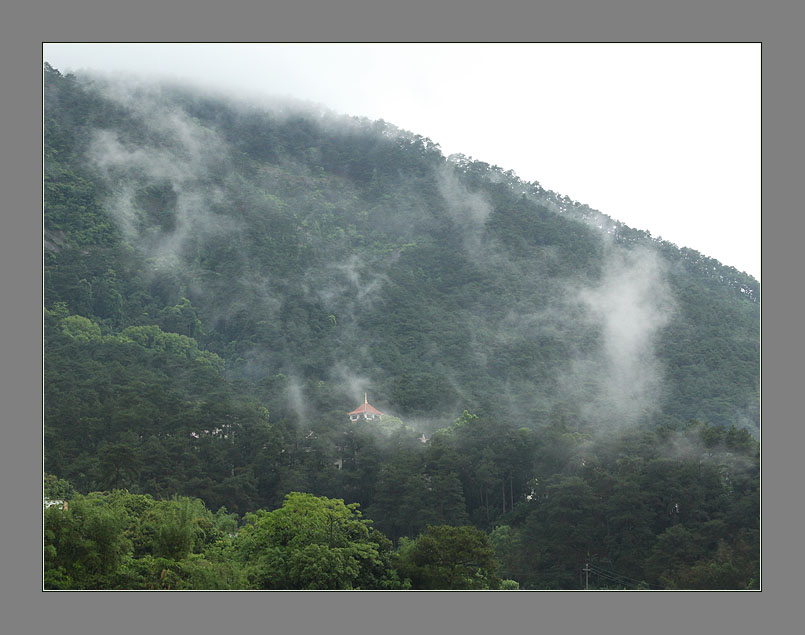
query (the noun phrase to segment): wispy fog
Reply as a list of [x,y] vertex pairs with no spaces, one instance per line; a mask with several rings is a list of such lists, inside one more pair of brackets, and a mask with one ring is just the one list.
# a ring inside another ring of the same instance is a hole
[[583,386],[594,398],[582,400],[581,409],[587,419],[609,426],[635,423],[640,417],[653,414],[661,405],[663,377],[663,370],[655,352],[655,342],[662,328],[670,322],[674,305],[659,256],[646,249],[627,251],[610,246],[606,252],[601,278],[599,284],[578,288],[576,299],[585,310],[585,319],[601,332],[597,355],[573,360],[570,372],[563,378],[563,384],[572,392]]
[[[549,273],[559,258],[554,246],[535,246],[532,259],[518,261],[487,235],[487,224],[494,209],[486,196],[467,187],[449,161],[437,168],[434,177],[446,213],[461,238],[466,259],[514,286],[515,299],[496,316],[476,306],[466,306],[468,360],[491,369],[491,346],[514,351],[558,343],[569,351],[563,371],[553,378],[523,375],[503,381],[500,395],[512,412],[527,414],[561,403],[571,404],[588,425],[608,428],[633,423],[659,408],[663,392],[663,370],[654,351],[656,337],[671,318],[674,306],[659,257],[648,249],[625,250],[608,240],[607,228],[599,232],[605,256],[599,277],[556,281]],[[317,226],[322,216],[350,203],[355,194],[333,177],[333,200],[308,199],[305,192],[316,188],[315,176],[286,156],[263,168],[257,178],[263,191],[239,182],[231,147],[213,130],[169,102],[159,88],[136,84],[99,82],[103,96],[134,113],[149,141],[137,144],[110,130],[95,130],[89,149],[89,160],[104,178],[107,207],[132,245],[143,253],[155,270],[181,271],[196,297],[213,299],[219,290],[199,264],[203,249],[218,237],[242,236],[249,224],[223,211],[236,202],[256,218],[269,217],[286,203],[270,194],[273,182],[281,183],[293,172],[300,188],[294,217],[303,231]],[[331,328],[333,341],[353,343],[341,352],[324,377],[335,392],[354,402],[383,376],[357,326],[362,308],[381,303],[393,282],[389,272],[398,254],[331,256],[318,252],[316,265],[306,269],[297,292],[326,313],[326,328]],[[229,319],[239,310],[259,308],[268,324],[279,315],[283,305],[272,290],[273,274],[269,268],[246,261],[235,251],[227,256],[239,263],[238,292],[225,304],[217,303],[210,316],[214,321]],[[310,415],[309,398],[295,368],[277,368],[270,350],[258,344],[241,355],[252,376],[286,373],[288,405],[302,418]],[[473,395],[458,369],[441,368],[442,378],[458,401]],[[498,327],[491,341],[478,337],[472,323],[484,324],[495,319]],[[158,197],[164,219],[148,217],[148,196]],[[441,352],[435,347],[419,352],[424,358],[439,359]],[[409,218],[402,209],[395,220],[404,231]],[[318,121],[332,130],[337,125],[334,116]],[[419,422],[425,430],[445,422]],[[346,117],[342,125],[349,129],[358,124]],[[524,404],[511,395],[531,394]],[[292,113],[286,104],[282,116]],[[523,366],[535,365],[534,357]],[[240,105],[242,112],[254,106]]]
[[[102,83],[103,95],[136,115],[141,122],[151,142],[147,145],[128,141],[112,130],[96,130],[90,144],[88,158],[104,178],[107,189],[105,204],[130,242],[161,268],[182,267],[181,256],[199,240],[239,229],[231,219],[223,220],[212,211],[224,202],[225,195],[220,183],[213,182],[209,176],[213,170],[220,172],[221,164],[228,165],[229,155],[227,147],[216,133],[194,121],[185,112],[163,104],[156,89],[147,90],[122,83]],[[155,230],[154,224],[144,217],[143,204],[137,200],[150,187],[173,201],[168,225]]]
[[463,184],[459,181],[454,171],[449,165],[445,165],[437,174],[437,179],[439,190],[445,201],[448,213],[452,220],[466,233],[477,233],[484,225],[492,210],[491,206],[484,195],[478,192],[472,192]]

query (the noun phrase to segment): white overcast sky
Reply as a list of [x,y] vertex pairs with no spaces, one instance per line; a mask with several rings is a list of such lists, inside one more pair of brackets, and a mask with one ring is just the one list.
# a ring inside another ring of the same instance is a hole
[[699,251],[760,279],[761,173],[761,44],[44,44],[44,59],[63,72],[90,70],[121,72],[185,80],[247,95],[287,96],[319,103],[337,112],[387,121],[439,143],[445,156],[457,152],[498,166],[590,206],[626,224]]

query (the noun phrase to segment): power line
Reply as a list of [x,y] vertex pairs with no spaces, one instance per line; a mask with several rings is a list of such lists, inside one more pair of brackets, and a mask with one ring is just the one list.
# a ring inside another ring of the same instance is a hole
[[642,580],[638,580],[622,574],[604,569],[600,566],[588,563],[588,566],[592,572],[600,576],[623,585],[638,588],[636,587],[646,586],[658,590],[662,590],[662,587],[658,587],[654,585],[649,584]]
[[636,589],[640,587],[632,583],[626,582],[616,577],[603,574],[599,572],[594,572],[599,578],[603,578],[614,582],[620,585],[632,589]]
[[596,569],[600,572],[605,573],[628,580],[638,583],[642,583],[643,581],[626,576],[613,571],[608,570],[600,566],[601,565],[592,564],[588,566],[590,566],[594,569]]
[[620,586],[625,587],[629,589],[638,589],[639,585],[632,582],[629,582],[617,577],[602,573],[591,569],[596,575],[600,579],[602,578],[616,583]]
[[[612,571],[603,568],[598,565],[587,562],[582,570],[586,573],[585,580],[585,589],[589,590],[589,574],[592,573],[607,580],[614,582],[631,590],[645,589],[647,586],[649,590],[664,590],[666,588],[647,583],[645,580],[640,580]],[[533,571],[507,570],[505,574],[518,577],[539,575],[537,571]]]

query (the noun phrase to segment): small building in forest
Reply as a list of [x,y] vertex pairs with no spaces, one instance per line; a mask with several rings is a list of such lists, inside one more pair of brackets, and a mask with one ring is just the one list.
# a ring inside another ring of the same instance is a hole
[[368,402],[367,394],[365,393],[364,403],[352,411],[348,413],[351,421],[355,422],[362,418],[367,421],[378,420],[385,414],[375,408],[370,404]]

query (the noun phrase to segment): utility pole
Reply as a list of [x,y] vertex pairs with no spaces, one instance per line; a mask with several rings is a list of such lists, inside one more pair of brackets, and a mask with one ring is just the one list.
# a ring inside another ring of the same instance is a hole
[[585,567],[583,570],[585,573],[585,590],[589,590],[589,563],[585,563]]

